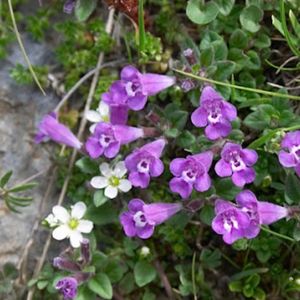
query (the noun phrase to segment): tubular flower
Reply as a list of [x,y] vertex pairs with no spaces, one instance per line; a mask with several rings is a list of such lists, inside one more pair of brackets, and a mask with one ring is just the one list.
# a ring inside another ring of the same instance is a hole
[[203,90],[200,99],[200,107],[195,110],[192,115],[191,120],[193,124],[197,127],[205,127],[205,134],[207,138],[211,140],[215,140],[221,137],[225,137],[229,135],[231,131],[232,127],[230,122],[237,118],[237,111],[235,107],[224,99],[221,95],[214,90],[211,86],[206,86]]
[[64,277],[58,281],[55,287],[59,292],[63,294],[64,300],[70,300],[75,299],[75,298],[77,295],[77,291],[78,283],[76,279],[72,277]]
[[91,158],[95,159],[103,155],[108,158],[113,158],[118,154],[121,145],[127,144],[143,136],[144,134],[143,130],[139,128],[132,127],[124,125],[114,125],[103,122],[97,124],[94,132],[88,139],[85,146],[87,151]]
[[291,132],[290,132],[286,134],[281,143],[282,150],[279,153],[279,160],[282,166],[289,168],[292,167],[295,169],[297,175],[300,177],[300,130],[297,131]]
[[171,190],[176,193],[179,193],[182,198],[185,199],[189,197],[192,192],[193,188],[200,192],[206,191],[210,188],[211,184],[211,180],[208,172],[211,166],[213,158],[213,153],[210,151],[205,152],[190,156],[187,156],[187,158],[177,158],[172,161],[170,165],[170,171],[175,177],[170,181],[169,185]]
[[155,227],[156,226],[164,222],[181,210],[182,206],[179,204],[160,203],[146,204],[140,199],[132,199],[128,205],[128,211],[124,212],[120,215],[120,221],[123,227],[124,232],[128,237],[132,237],[137,236],[143,239],[149,238],[153,235]]
[[82,144],[72,132],[64,125],[58,122],[56,113],[52,112],[45,116],[43,118],[38,127],[39,130],[35,137],[35,143],[40,143],[49,139],[50,139],[60,144],[63,144],[73,148],[80,149]]
[[120,106],[122,107],[126,106],[130,109],[137,111],[143,109],[146,104],[148,96],[152,96],[169,87],[175,84],[175,78],[170,76],[154,74],[150,73],[143,74],[138,71],[135,67],[131,66],[127,66],[122,69],[121,74],[121,79],[113,83],[108,93],[104,93],[101,99],[112,107]]
[[93,228],[93,224],[91,221],[82,219],[86,211],[86,205],[82,202],[78,202],[71,207],[71,214],[63,207],[58,205],[53,207],[52,212],[53,216],[58,220],[57,227],[53,230],[52,235],[54,239],[58,240],[62,240],[66,238],[70,238],[71,247],[78,248],[83,240],[82,233],[90,233]]
[[130,181],[124,178],[124,176],[127,172],[124,161],[122,161],[117,163],[114,169],[111,169],[108,163],[102,163],[100,166],[100,171],[103,176],[97,176],[92,178],[91,183],[92,186],[97,189],[105,189],[104,194],[107,197],[111,199],[116,198],[119,190],[123,192],[127,192],[133,187]]
[[232,176],[232,181],[235,185],[239,187],[243,187],[247,183],[252,183],[255,179],[255,172],[252,166],[255,164],[258,158],[256,151],[248,149],[243,149],[240,145],[232,143],[226,143],[222,150],[221,154],[221,158],[215,166],[215,170],[219,177],[225,177]]
[[164,167],[162,162],[159,158],[161,155],[166,143],[164,139],[159,139],[155,141],[147,144],[136,150],[125,158],[126,168],[130,171],[129,178],[133,186],[138,187],[145,188],[149,185],[151,177],[158,177],[163,173]]

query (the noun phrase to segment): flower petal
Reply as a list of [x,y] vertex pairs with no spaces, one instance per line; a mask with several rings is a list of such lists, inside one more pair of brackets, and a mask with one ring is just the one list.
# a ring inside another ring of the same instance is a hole
[[151,237],[153,235],[155,226],[147,224],[143,227],[140,227],[136,228],[137,234],[137,236],[143,239],[147,239]]
[[147,102],[147,96],[143,94],[140,93],[132,97],[129,97],[128,100],[128,107],[133,110],[136,111],[142,110],[145,106]]
[[126,179],[122,179],[121,178],[120,183],[118,187],[121,191],[126,193],[127,192],[132,188],[132,185],[130,181]]
[[201,164],[207,172],[208,172],[211,166],[213,159],[213,152],[211,151],[207,151],[194,155],[192,155],[193,158],[197,160],[197,162],[201,163]]
[[128,119],[128,107],[124,105],[112,105],[110,108],[110,112],[109,117],[110,115],[110,120],[111,124],[117,125],[124,125],[127,123]]
[[129,179],[133,186],[136,187],[144,188],[148,187],[148,186],[150,182],[150,177],[148,173],[132,172],[129,175]]
[[108,116],[110,111],[110,108],[108,104],[103,101],[100,101],[99,105],[97,111],[98,109],[98,111],[102,117],[104,116]]
[[144,133],[143,129],[129,126],[123,125],[115,125],[114,128],[114,133],[117,140],[123,145],[123,144],[127,144],[139,138],[143,137]]
[[255,179],[255,172],[253,168],[246,168],[246,169],[236,172],[233,173],[232,177],[232,181],[235,185],[239,187],[243,187],[246,183],[250,183],[254,181]]
[[248,166],[252,166],[253,165],[257,162],[258,156],[256,151],[249,149],[244,149],[242,150],[241,151],[241,155],[243,160]]
[[77,202],[74,206],[72,206],[71,214],[72,218],[81,219],[84,215],[86,211],[87,207],[86,207],[85,203],[81,202]]
[[134,237],[136,234],[136,228],[134,223],[133,218],[131,214],[127,212],[125,212],[120,215],[120,221],[122,225],[124,231],[126,235],[126,236],[130,237]]
[[120,150],[120,143],[117,141],[110,143],[108,147],[104,150],[104,156],[108,158],[113,158],[117,155]]
[[222,101],[223,106],[222,110],[222,114],[224,114],[227,120],[232,121],[236,119],[237,117],[237,110],[235,106],[228,102],[224,100],[225,101]]
[[154,95],[171,86],[175,84],[177,78],[164,75],[160,75],[151,73],[146,73],[148,74],[144,74],[140,75],[140,78],[143,91],[144,94],[150,96]]
[[252,191],[248,190],[245,190],[241,192],[236,196],[236,201],[239,205],[243,207],[247,207],[255,205],[256,206],[258,202],[256,197],[254,193]]
[[215,212],[216,214],[220,214],[227,210],[235,208],[234,204],[228,201],[226,201],[222,199],[217,199],[215,202]]
[[258,213],[260,217],[260,221],[262,225],[263,224],[268,225],[288,216],[288,209],[286,208],[272,203],[259,201],[258,204]]
[[166,140],[164,139],[159,139],[155,141],[154,141],[143,146],[139,149],[141,150],[149,152],[149,153],[157,158],[159,158],[162,154],[162,152],[166,144]]
[[70,237],[70,241],[71,245],[73,248],[77,248],[80,247],[81,242],[83,241],[83,237],[81,233],[78,231],[71,231]]
[[[102,146],[101,146],[99,142],[96,138],[92,136],[93,137],[89,137],[85,145],[85,147],[88,153],[91,158],[95,159],[99,157],[103,154],[104,150]],[[95,131],[97,130],[98,124],[97,127],[96,126]]]
[[53,207],[52,210],[54,217],[63,223],[67,223],[68,222],[70,218],[70,214],[69,213],[64,207],[57,205]]
[[93,227],[93,222],[92,222],[88,220],[80,220],[77,228],[76,228],[79,232],[86,233],[90,233],[92,231]]
[[186,160],[185,158],[175,158],[177,159],[173,159],[170,164],[170,169],[171,173],[175,176],[181,176]]
[[226,121],[221,122],[223,123],[209,124],[205,129],[205,134],[207,138],[211,140],[215,140],[221,137],[225,137],[229,135],[231,131],[232,128],[230,123]]
[[212,87],[210,86],[205,86],[202,91],[200,99],[200,104],[206,101],[215,100],[219,100],[221,101],[225,99]]
[[116,187],[110,186],[110,185],[106,187],[105,190],[104,195],[109,198],[112,199],[117,197],[118,193],[118,188]]
[[109,182],[107,178],[102,176],[95,176],[97,177],[93,177],[90,183],[92,187],[96,188],[97,189],[102,189],[108,186]]
[[169,183],[170,188],[172,192],[177,193],[179,193],[182,198],[185,199],[189,197],[192,192],[193,188],[192,184],[187,183],[187,182],[180,178],[173,178]]
[[145,204],[141,199],[135,198],[131,200],[128,205],[128,208],[131,213],[135,213],[139,211],[143,211],[143,207]]
[[116,177],[121,178],[127,173],[127,169],[125,165],[125,162],[123,161],[119,161],[115,166],[113,173]]
[[194,187],[197,191],[202,192],[206,191],[210,188],[211,184],[211,180],[210,176],[206,173],[205,172],[202,176],[198,177],[197,178],[194,184]]
[[62,240],[68,237],[71,231],[69,227],[66,225],[61,225],[59,226],[53,230],[52,235],[53,238],[57,240]]
[[93,110],[89,110],[85,115],[86,119],[91,122],[96,123],[100,122],[101,120],[102,122],[102,118],[99,112]]
[[278,155],[280,164],[285,167],[295,167],[297,164],[296,160],[293,154],[287,152],[282,150],[283,151],[280,151]]
[[208,121],[208,114],[206,110],[202,107],[199,107],[192,113],[191,120],[194,126],[199,127],[205,127],[207,125]]
[[100,171],[103,176],[107,178],[110,178],[112,175],[112,171],[109,164],[105,162],[103,163],[101,163],[100,167]]
[[224,160],[225,159],[221,159],[216,163],[215,168],[215,170],[218,176],[223,177],[227,177],[232,175],[232,170],[231,165]]
[[160,176],[163,172],[164,171],[164,167],[163,163],[160,159],[154,158],[156,159],[153,159],[150,165],[150,173],[152,177],[156,177]]

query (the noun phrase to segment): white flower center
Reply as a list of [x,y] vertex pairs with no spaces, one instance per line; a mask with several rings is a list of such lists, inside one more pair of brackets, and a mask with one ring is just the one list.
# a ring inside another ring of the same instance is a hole
[[290,153],[294,155],[294,156],[298,163],[299,160],[300,162],[300,145],[296,146],[293,146],[290,151]]
[[140,91],[140,86],[139,82],[135,80],[136,81],[130,81],[125,84],[125,88],[126,92],[129,97],[133,97],[137,94],[136,93]]
[[231,167],[234,172],[237,171],[245,170],[246,166],[244,162],[241,158],[238,152],[235,151],[231,153],[231,157],[230,161]]
[[142,211],[138,211],[133,217],[133,219],[135,223],[136,227],[137,227],[141,228],[145,226],[147,223],[144,213]]
[[113,140],[114,139],[110,136],[103,134],[101,134],[101,136],[99,140],[99,142],[101,145],[101,146],[105,148],[109,146],[109,145]]
[[194,182],[196,178],[197,172],[195,170],[191,169],[188,169],[184,171],[183,170],[182,175],[184,180],[188,182]]
[[224,228],[227,232],[231,232],[232,228],[237,229],[239,229],[239,226],[237,221],[235,217],[233,216],[229,217],[231,218],[226,218],[224,221]]
[[147,173],[149,172],[150,164],[149,160],[147,159],[143,159],[138,163],[137,168],[140,173]]
[[208,121],[213,124],[217,123],[221,120],[220,119],[222,116],[219,110],[217,109],[215,110],[210,112],[208,116]]

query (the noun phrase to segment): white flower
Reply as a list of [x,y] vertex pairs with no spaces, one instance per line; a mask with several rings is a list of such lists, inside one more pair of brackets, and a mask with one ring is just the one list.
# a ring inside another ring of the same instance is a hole
[[57,240],[62,240],[66,238],[70,238],[71,247],[78,248],[83,240],[82,233],[90,233],[93,228],[93,224],[91,221],[82,219],[86,211],[86,205],[82,202],[78,202],[73,206],[71,206],[71,213],[68,212],[64,207],[60,206],[54,206],[52,210],[53,216],[58,222],[58,227],[55,228],[52,233],[53,238]]
[[150,253],[150,248],[149,248],[145,246],[143,246],[140,251],[140,252],[143,257],[147,257]]
[[132,187],[131,182],[128,180],[123,178],[127,171],[124,161],[120,161],[122,162],[118,162],[113,170],[110,167],[108,163],[102,163],[100,166],[100,171],[103,176],[97,176],[92,178],[91,183],[92,186],[97,189],[101,189],[105,188],[104,195],[111,199],[116,198],[118,194],[118,190],[124,192],[128,192]]
[[99,104],[98,108],[95,110],[89,110],[86,114],[85,116],[87,120],[93,123],[97,123],[95,124],[93,124],[90,128],[90,132],[93,133],[95,129],[95,128],[99,122],[108,122],[110,121],[109,112],[109,107],[105,102],[101,101]]
[[52,227],[57,227],[55,226],[59,225],[59,221],[52,213],[48,215],[45,219],[45,220],[51,228]]

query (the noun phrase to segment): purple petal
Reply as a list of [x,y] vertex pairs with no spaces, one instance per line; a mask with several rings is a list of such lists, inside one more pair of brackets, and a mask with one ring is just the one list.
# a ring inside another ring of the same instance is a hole
[[145,204],[141,199],[135,198],[131,200],[128,205],[128,208],[131,213],[135,213],[139,211],[143,211],[143,207]]
[[206,191],[210,188],[211,184],[211,181],[210,176],[206,173],[203,174],[203,175],[197,178],[195,182],[194,187],[197,191],[202,192]]
[[137,234],[137,236],[143,239],[147,239],[151,237],[153,235],[155,226],[154,225],[146,224],[144,227],[136,228]]
[[222,123],[210,124],[205,128],[205,134],[207,138],[211,140],[215,140],[221,137],[225,137],[229,135],[231,131],[232,128],[230,123],[224,120],[223,119]]
[[288,210],[284,207],[272,203],[266,202],[258,202],[258,211],[260,218],[261,225],[262,224],[268,225],[288,216]]
[[223,177],[227,177],[232,175],[232,169],[230,163],[227,163],[224,159],[220,159],[216,164],[215,166],[215,170],[218,176]]
[[227,142],[224,146],[221,153],[221,156],[224,157],[227,153],[235,151],[240,152],[242,149],[241,145],[233,143]]
[[37,145],[38,144],[48,139],[49,139],[46,134],[42,133],[43,132],[38,132],[35,136],[34,141]]
[[121,74],[120,75],[121,79],[127,81],[131,81],[136,78],[137,78],[139,74],[140,76],[140,72],[134,67],[130,65],[127,66],[126,66],[121,70]]
[[223,216],[220,214],[216,216],[212,221],[212,228],[215,232],[219,234],[223,234],[225,232],[224,225]]
[[235,208],[235,207],[231,202],[220,199],[217,199],[215,202],[215,212],[216,214],[220,214],[227,210],[229,210]]
[[199,127],[204,127],[206,126],[208,122],[207,117],[208,119],[208,114],[206,110],[202,107],[199,107],[192,113],[191,120],[194,126]]
[[208,172],[211,166],[213,159],[213,152],[211,151],[208,151],[194,155],[192,155],[193,158],[203,166],[206,172]]
[[157,158],[159,158],[161,156],[162,152],[163,151],[166,144],[166,140],[164,139],[159,139],[157,140],[152,142],[145,145],[140,148],[140,150],[144,150],[150,153]]
[[137,169],[137,165],[140,159],[140,152],[139,150],[135,150],[134,152],[128,155],[125,159],[125,165],[128,171],[129,170],[130,172],[138,170]]
[[127,123],[128,119],[128,107],[124,105],[121,105],[117,106],[114,105],[110,106],[110,120],[111,124],[116,125],[124,125]]
[[256,206],[258,202],[256,197],[254,193],[252,191],[248,190],[245,190],[241,192],[236,196],[236,201],[240,206],[244,207],[248,207],[254,205]]
[[236,172],[234,172],[232,176],[232,180],[235,185],[239,187],[243,187],[246,183],[250,183],[254,181],[255,179],[255,172],[253,168],[246,168],[246,169]]
[[89,137],[85,145],[85,147],[88,153],[91,158],[95,159],[99,157],[103,154],[104,150],[97,139],[93,137]]
[[148,74],[143,74],[140,76],[141,84],[142,84],[143,94],[150,96],[155,95],[165,89],[175,84],[176,80],[175,77],[170,77],[170,76],[147,73]]
[[260,232],[260,228],[259,223],[258,225],[256,221],[250,221],[250,222],[249,226],[244,229],[244,237],[248,239],[252,239],[256,237],[259,233]]
[[160,176],[163,172],[164,170],[164,166],[161,160],[156,158],[154,158],[150,165],[150,173],[152,177],[156,177]]
[[222,101],[223,106],[222,110],[222,114],[230,121],[232,121],[236,119],[237,117],[237,110],[235,106],[230,103],[226,101]]
[[113,158],[119,153],[120,149],[120,142],[116,141],[111,143],[110,143],[107,148],[104,149],[104,156],[108,158]]
[[192,192],[193,188],[192,184],[190,184],[184,181],[183,179],[179,178],[173,178],[169,183],[170,188],[172,192],[177,193],[179,193],[182,198],[185,199],[189,197]]
[[141,137],[143,137],[144,133],[143,129],[138,128],[124,125],[115,125],[114,128],[114,133],[115,137],[119,142],[120,140],[121,145],[123,144],[127,144]]
[[147,96],[140,93],[132,97],[129,97],[128,100],[128,107],[133,110],[136,111],[142,110],[145,106],[147,102]]
[[128,178],[134,187],[147,188],[150,182],[150,177],[148,173],[132,172],[129,174],[129,178]]
[[295,157],[293,154],[286,152],[282,150],[281,150],[278,155],[279,159],[281,165],[285,167],[295,167],[297,164]]
[[177,158],[173,160],[172,160],[170,164],[170,169],[171,173],[175,176],[181,176],[182,172],[183,169],[186,162],[186,159],[182,158]]
[[218,100],[223,101],[224,99],[223,97],[210,86],[205,86],[202,91],[200,99],[200,104],[206,101],[214,100]]
[[164,222],[175,214],[182,209],[182,205],[180,204],[158,203],[154,203],[152,204],[148,204],[144,205],[144,213],[147,220],[148,221],[155,224],[156,225],[158,225]]
[[72,13],[75,7],[75,0],[67,0],[64,5],[63,10],[65,13],[70,14]]
[[281,147],[286,148],[290,148],[295,145],[299,145],[300,143],[300,130],[296,131],[287,133],[284,137],[281,143]]
[[230,232],[226,232],[223,236],[223,238],[224,242],[231,245],[232,244],[236,241],[244,237],[244,233],[243,230],[235,230],[235,229]]
[[241,157],[245,163],[249,166],[251,166],[255,164],[258,158],[257,152],[253,150],[249,149],[244,149],[242,150],[241,151]]
[[125,212],[120,215],[120,222],[122,225],[124,231],[126,235],[126,236],[130,237],[134,237],[136,234],[136,230],[132,215],[130,213],[126,212]]

